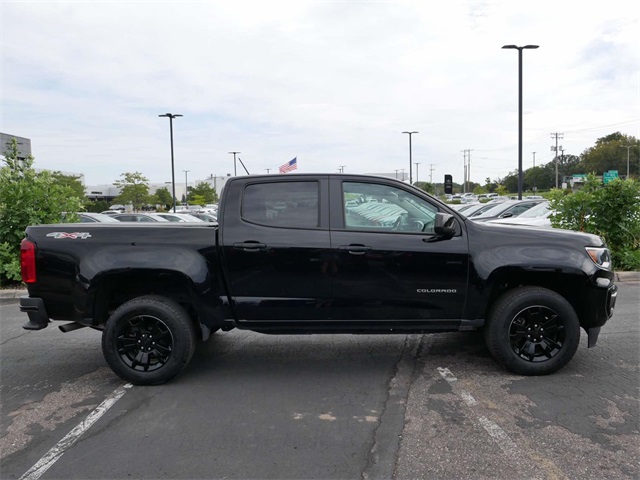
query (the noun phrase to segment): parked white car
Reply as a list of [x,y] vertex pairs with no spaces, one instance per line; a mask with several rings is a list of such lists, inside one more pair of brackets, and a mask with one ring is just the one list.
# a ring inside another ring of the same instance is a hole
[[189,214],[182,213],[164,212],[159,212],[154,214],[159,216],[171,222],[182,223],[187,223],[191,222],[192,223],[202,222],[204,221]]
[[533,207],[516,217],[492,220],[487,223],[496,223],[510,225],[525,225],[552,228],[551,221],[551,217],[555,212],[549,208],[549,202],[544,202]]

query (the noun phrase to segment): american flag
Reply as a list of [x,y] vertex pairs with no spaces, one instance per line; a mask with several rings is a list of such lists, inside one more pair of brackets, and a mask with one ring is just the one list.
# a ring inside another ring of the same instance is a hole
[[279,167],[279,173],[287,173],[293,170],[297,170],[297,157],[295,157],[295,158],[288,162],[287,162]]

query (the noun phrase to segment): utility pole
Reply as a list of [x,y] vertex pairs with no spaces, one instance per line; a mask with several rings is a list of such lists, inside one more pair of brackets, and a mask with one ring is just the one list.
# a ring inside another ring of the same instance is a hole
[[467,171],[466,154],[466,150],[464,150],[462,151],[463,155],[463,166],[464,170],[463,175],[463,193],[466,193],[466,189]]
[[[561,155],[561,163],[563,166],[563,174],[566,173],[566,169],[564,167],[564,150],[562,146],[560,147]],[[562,183],[564,183],[563,181]]]
[[470,184],[470,157],[471,149],[463,149],[464,165],[464,174],[463,189],[463,193],[466,193],[467,187],[470,187],[469,182]]
[[339,171],[340,173],[344,173],[344,168],[346,167],[345,165],[341,165],[340,167],[339,165]]
[[[556,190],[559,186],[558,179],[558,139],[562,139],[563,137],[563,133],[555,132],[556,133],[551,133],[551,138],[555,138],[555,147],[552,145],[550,150],[555,152],[555,186]],[[562,148],[562,146],[559,147]]]
[[237,176],[236,159],[236,154],[242,153],[237,151],[231,151],[233,152],[228,152],[229,154],[233,154],[234,158],[234,176]]
[[270,171],[270,170],[268,167],[267,169],[265,169],[267,173],[268,175]]
[[434,168],[433,169],[434,164],[430,164],[430,182],[428,182],[432,184],[432,176]]

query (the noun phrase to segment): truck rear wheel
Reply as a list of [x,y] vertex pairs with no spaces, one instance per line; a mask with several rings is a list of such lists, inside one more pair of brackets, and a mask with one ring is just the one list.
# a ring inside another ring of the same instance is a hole
[[579,345],[580,335],[579,321],[573,308],[565,298],[555,292],[541,287],[524,286],[509,291],[499,298],[492,308],[484,331],[486,343],[493,357],[511,371],[523,375],[542,375],[552,373],[563,367],[572,359]]
[[136,385],[155,385],[163,383],[177,375],[190,361],[195,350],[196,334],[193,323],[184,309],[176,302],[165,297],[148,295],[133,299],[119,306],[108,319],[102,335],[102,348],[105,359],[114,372],[123,379]]

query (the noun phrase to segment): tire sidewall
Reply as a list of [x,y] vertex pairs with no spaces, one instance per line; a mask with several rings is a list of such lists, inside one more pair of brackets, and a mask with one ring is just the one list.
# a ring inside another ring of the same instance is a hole
[[[513,372],[524,375],[542,375],[555,372],[567,364],[574,355],[578,347],[580,339],[580,327],[578,318],[574,310],[567,300],[555,292],[543,288],[533,287],[521,287],[507,293],[498,300],[490,315],[488,328],[485,335],[489,349],[495,358]],[[565,339],[560,351],[550,359],[540,362],[530,362],[520,357],[512,348],[509,336],[509,329],[514,318],[525,309],[534,306],[540,306],[549,308],[557,314],[564,328]]]
[[[192,322],[182,307],[174,301],[162,297],[152,296],[147,296],[133,299],[117,308],[109,318],[104,329],[102,339],[102,348],[105,359],[113,371],[124,380],[136,385],[155,385],[163,383],[177,375],[188,363],[192,358],[195,346],[195,333]],[[139,315],[147,315],[155,317],[162,321],[170,331],[172,338],[172,350],[168,362],[156,370],[147,372],[137,371],[128,366],[122,359],[117,350],[117,337],[122,327],[132,318]]]

